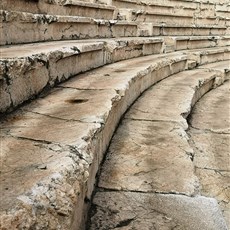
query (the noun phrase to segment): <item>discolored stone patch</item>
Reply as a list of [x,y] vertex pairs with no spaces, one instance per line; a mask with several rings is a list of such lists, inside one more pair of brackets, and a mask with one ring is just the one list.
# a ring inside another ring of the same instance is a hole
[[219,209],[218,204],[215,199],[200,196],[196,197],[190,197],[178,195],[147,194],[131,192],[98,192],[94,199],[91,221],[90,219],[88,229],[93,230],[108,230],[113,229],[136,230],[151,230],[149,229],[166,230],[176,229],[179,230],[196,230],[200,229],[217,230],[227,230],[227,227]]

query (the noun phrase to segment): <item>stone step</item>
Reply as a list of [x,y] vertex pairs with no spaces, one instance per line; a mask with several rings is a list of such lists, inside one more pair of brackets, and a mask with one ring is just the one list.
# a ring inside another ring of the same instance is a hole
[[162,52],[164,48],[162,38],[142,38],[135,37],[131,38],[103,39],[92,40],[66,41],[39,43],[21,45],[7,46],[0,48],[1,55],[0,62],[0,76],[2,89],[0,92],[0,96],[2,99],[0,103],[0,113],[3,113],[16,107],[26,101],[33,98],[43,90],[45,90],[79,73],[83,72],[111,63],[131,58],[153,54],[158,54]]
[[2,45],[13,44],[28,43],[33,42],[48,41],[77,39],[94,38],[129,37],[137,36],[137,25],[135,22],[131,22],[112,20],[107,20],[95,19],[88,17],[68,16],[37,14],[26,13],[15,11],[6,11],[0,10],[1,21],[0,28],[1,32],[0,43]]
[[[108,146],[114,131],[121,117],[127,109],[141,93],[153,84],[175,73],[185,70],[187,66],[187,55],[178,52],[171,54],[152,55],[124,61],[109,65],[80,75],[44,94],[36,100],[13,113],[1,119],[1,177],[2,191],[0,228],[4,229],[19,229],[32,227],[51,229],[79,229],[84,220],[85,208],[94,188],[95,176],[104,153]],[[220,72],[216,76],[222,77]]]
[[193,15],[185,15],[187,14],[182,15],[171,13],[156,12],[136,10],[130,9],[120,9],[118,13],[128,21],[146,22],[163,23],[171,25],[169,24],[186,25],[190,25],[194,24],[194,20]]
[[[178,229],[223,229],[227,230],[227,226],[218,205],[217,200],[206,197],[202,198],[215,205],[210,209],[211,213],[207,214],[206,206],[202,201],[198,208],[195,204],[197,199],[201,199],[199,187],[200,186],[193,163],[194,153],[193,149],[188,142],[189,138],[186,132],[188,128],[187,118],[196,102],[207,92],[211,89],[220,85],[226,80],[226,76],[218,71],[211,71],[204,68],[202,69],[184,71],[173,75],[168,78],[164,79],[143,93],[137,101],[130,108],[121,123],[113,137],[104,162],[102,166],[98,184],[98,188],[94,199],[88,229],[104,229],[116,227],[127,217],[120,203],[124,203],[124,208],[129,209],[129,216],[135,216],[131,222],[127,221],[126,224],[127,229],[141,229],[143,223],[147,230],[154,226],[161,226],[161,228],[172,229],[176,225]],[[143,218],[144,213],[137,215],[140,206],[146,208],[150,222]],[[140,197],[140,200],[134,202],[122,198],[123,194],[127,198],[129,192],[134,196]],[[158,197],[161,201],[159,204],[157,200],[151,201],[151,207],[154,207],[154,211],[148,207],[150,200],[144,198],[148,195],[152,197]],[[168,196],[178,201],[162,209],[168,201]],[[193,205],[193,209],[188,203],[184,204],[184,199],[189,199]],[[222,66],[229,68],[225,62],[218,65],[218,70]],[[172,213],[169,208],[173,206],[177,211]],[[205,222],[203,216],[199,213],[206,213]],[[107,216],[107,210],[110,210],[110,216]],[[213,216],[218,217],[214,222]],[[182,213],[188,217],[182,217]],[[112,198],[112,191],[115,195]],[[161,215],[156,217],[156,213]],[[129,205],[125,202],[131,202]]]
[[[230,208],[229,197],[230,191],[229,187],[230,167],[229,163],[230,155],[229,151],[230,147],[230,105],[229,101],[230,95],[230,81],[206,94],[195,106],[189,120],[190,127],[188,132],[190,136],[190,142],[193,146],[195,156],[194,161],[196,175],[199,179],[201,184],[201,193],[202,195],[216,198],[220,206],[227,223],[230,227]],[[215,69],[224,70],[224,65],[229,67],[229,63],[224,63],[223,61],[222,66],[218,66],[218,63],[210,64],[203,66],[203,68],[207,68],[211,70]]]
[[[0,96],[2,99],[0,103],[0,114],[11,111],[21,104],[36,97],[40,93],[52,87],[56,84],[66,80],[79,73],[83,72],[111,63],[136,57],[154,54],[158,54],[163,52],[174,52],[178,47],[176,38],[140,38],[135,38],[103,39],[91,40],[50,42],[42,43],[27,44],[19,46],[7,46],[0,48],[1,55],[0,64],[0,71],[1,87]],[[220,48],[209,51],[200,57],[201,50],[193,51],[192,57],[195,61],[195,65],[199,64],[200,60],[205,61],[206,56],[211,55],[213,60],[223,60],[220,58],[227,58],[230,49]],[[227,45],[225,43],[221,45]],[[191,48],[189,45],[187,48]]]
[[142,36],[217,36],[230,35],[230,28],[225,26],[207,26],[201,25],[197,26],[185,25],[184,26],[178,25],[157,24],[152,23],[142,23],[138,26],[139,30],[139,35]]
[[172,43],[174,46],[175,47],[174,50],[178,50],[195,49],[212,47],[221,46],[229,46],[230,44],[230,36],[217,37],[213,36],[192,36],[194,37],[186,36],[182,36],[180,37],[176,37],[172,38]]
[[[189,13],[185,11],[181,10],[181,12],[167,12],[156,11],[138,10],[130,9],[124,8],[126,9],[119,9],[119,13],[120,17],[129,21],[144,22],[154,22],[155,24],[160,23],[164,23],[168,25],[174,25],[174,24],[183,26],[184,25],[194,25],[194,26],[198,25],[202,25],[207,26],[205,25],[214,26],[227,26],[228,21],[227,17],[225,18],[221,16],[215,16],[215,14],[211,15],[207,15],[200,13],[200,12],[196,14],[194,13]],[[203,11],[206,13],[206,10]]]
[[97,19],[115,19],[116,17],[115,7],[107,5],[98,4],[89,2],[78,1],[72,0],[63,1],[63,2],[55,0],[55,1],[42,0],[32,1],[20,0],[22,1],[6,0],[1,0],[1,10],[12,11],[31,12],[29,13],[40,14],[61,15],[91,17]]

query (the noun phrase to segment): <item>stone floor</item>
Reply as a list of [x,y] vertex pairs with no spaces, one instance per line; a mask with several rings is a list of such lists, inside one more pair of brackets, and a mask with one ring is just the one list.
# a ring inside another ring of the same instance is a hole
[[[229,208],[230,195],[229,191],[230,183],[229,177],[230,121],[229,93],[230,85],[228,81],[223,85],[207,93],[198,103],[191,112],[192,107],[199,98],[209,90],[207,85],[210,84],[210,73],[204,73],[194,70],[176,74],[160,82],[148,90],[138,99],[127,113],[113,138],[104,163],[102,167],[90,212],[87,229],[98,230],[117,229],[132,230],[136,229],[147,230],[151,229],[164,230],[174,229],[181,230],[196,230],[200,229],[215,230],[227,230],[229,226]],[[197,90],[202,83],[203,87]]]

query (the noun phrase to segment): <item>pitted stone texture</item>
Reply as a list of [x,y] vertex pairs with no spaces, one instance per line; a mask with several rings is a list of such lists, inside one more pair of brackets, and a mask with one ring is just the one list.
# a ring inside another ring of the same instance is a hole
[[68,229],[71,224],[71,219],[75,204],[79,202],[80,198],[82,183],[88,178],[88,163],[82,159],[80,154],[79,154],[68,146],[62,146],[62,145],[23,139],[19,139],[11,137],[1,137],[1,153],[4,153],[1,157],[1,190],[0,229],[30,229],[30,227],[36,225],[38,229]]
[[[194,172],[193,164],[190,158],[192,156],[193,152],[187,141],[187,136],[184,130],[179,126],[173,123],[165,122],[156,122],[140,121],[124,120],[122,124],[119,128],[111,143],[106,160],[102,168],[98,186],[102,188],[144,192],[150,192],[154,191],[159,192],[164,192],[181,193],[189,195],[194,195],[198,189],[198,182]],[[179,175],[183,170],[183,177]]]
[[199,196],[197,197],[189,197],[178,195],[147,194],[130,192],[98,192],[94,198],[92,215],[90,220],[89,229],[92,230],[96,229],[100,230],[115,229],[137,230],[138,229],[147,230],[151,229],[164,230],[178,229],[179,230],[196,230],[200,229],[217,230],[227,230],[227,227],[219,209],[217,202],[213,199]]

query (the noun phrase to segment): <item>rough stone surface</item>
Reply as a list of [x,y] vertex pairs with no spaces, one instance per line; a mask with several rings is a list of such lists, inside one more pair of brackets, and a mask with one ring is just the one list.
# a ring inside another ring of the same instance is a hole
[[[195,155],[194,158],[194,162],[196,170],[196,174],[200,181],[201,187],[201,193],[206,196],[215,197],[218,201],[226,219],[230,227],[230,150],[230,96],[230,82],[228,81],[223,85],[205,95],[196,105],[191,116],[189,121],[191,125],[189,132],[191,145],[193,146]],[[213,68],[215,65],[209,65],[207,66]]]
[[140,229],[147,230],[151,229],[164,230],[176,229],[181,230],[195,230],[199,229],[220,230],[226,230],[228,229],[223,219],[217,203],[215,199],[198,196],[199,197],[189,197],[178,195],[147,194],[131,192],[98,192],[94,199],[94,204],[92,212],[92,223],[89,229],[92,230],[96,229],[100,230],[115,229],[125,229],[129,230],[134,229]]

